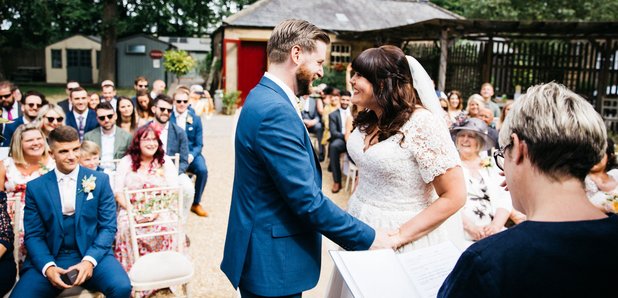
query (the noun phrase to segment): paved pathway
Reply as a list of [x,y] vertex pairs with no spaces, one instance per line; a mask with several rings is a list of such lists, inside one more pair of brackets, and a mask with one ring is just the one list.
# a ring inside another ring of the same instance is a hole
[[[230,204],[234,170],[234,157],[232,136],[234,128],[234,117],[220,115],[216,115],[205,122],[204,132],[204,153],[209,171],[209,178],[202,203],[210,216],[206,218],[200,218],[191,213],[188,223],[187,232],[191,241],[190,254],[195,266],[195,276],[190,286],[193,297],[237,297],[236,293],[219,267],[222,257]],[[303,297],[323,297],[332,269],[332,263],[326,249],[331,249],[335,246],[328,239],[324,244],[322,259],[322,270],[320,280],[317,287],[303,294]],[[326,166],[323,162],[323,189],[326,195],[342,206],[346,203],[349,195],[343,191],[333,195],[330,191],[332,184],[332,175],[326,170]],[[156,297],[172,297],[165,293],[159,293]]]

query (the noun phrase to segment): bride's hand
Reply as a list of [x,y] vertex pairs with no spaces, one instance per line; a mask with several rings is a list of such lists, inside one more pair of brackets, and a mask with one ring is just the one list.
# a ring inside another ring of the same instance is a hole
[[374,241],[369,249],[387,249],[385,248],[395,249],[400,246],[400,242],[399,235],[398,231],[389,231],[380,229],[376,229],[375,233],[376,232]]

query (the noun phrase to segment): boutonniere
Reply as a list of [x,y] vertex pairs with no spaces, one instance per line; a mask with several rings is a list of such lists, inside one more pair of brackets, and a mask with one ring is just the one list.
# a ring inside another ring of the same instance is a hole
[[188,115],[187,118],[186,123],[189,124],[193,124],[193,117],[190,115]]
[[43,175],[50,171],[50,169],[45,166],[42,162],[39,162],[40,167],[39,172],[40,175]]
[[486,157],[488,158],[481,159],[480,166],[483,168],[491,168],[492,166],[491,157]]
[[84,176],[82,180],[82,191],[85,193],[91,193],[96,187],[96,178],[95,176],[91,174],[90,177],[86,177]]

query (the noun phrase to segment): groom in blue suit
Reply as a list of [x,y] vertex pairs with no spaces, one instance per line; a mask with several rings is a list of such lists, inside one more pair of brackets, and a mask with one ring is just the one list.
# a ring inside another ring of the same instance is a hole
[[314,287],[319,279],[321,256],[321,233],[347,250],[365,250],[369,248],[391,247],[396,243],[383,232],[378,232],[340,209],[322,193],[320,165],[313,151],[309,137],[300,115],[300,107],[295,94],[305,94],[313,80],[323,74],[322,64],[325,60],[326,48],[330,41],[328,35],[312,24],[299,20],[285,20],[274,29],[267,46],[269,62],[268,71],[248,96],[238,121],[235,144],[235,174],[231,206],[223,259],[221,268],[235,288],[239,287],[242,297],[300,297],[304,291]]
[[[55,297],[64,289],[79,285],[87,289],[101,292],[107,297],[130,297],[131,285],[127,274],[113,255],[111,248],[116,234],[116,205],[107,175],[78,166],[80,147],[79,136],[76,130],[69,126],[62,126],[52,131],[48,137],[53,157],[56,163],[56,169],[28,183],[26,193],[24,215],[25,243],[28,253],[19,280],[10,297]],[[74,269],[78,271],[74,284],[66,284],[59,276]]]

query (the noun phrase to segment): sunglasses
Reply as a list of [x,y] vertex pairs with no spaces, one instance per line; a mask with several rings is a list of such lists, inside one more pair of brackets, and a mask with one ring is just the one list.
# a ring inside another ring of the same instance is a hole
[[96,117],[101,121],[105,121],[106,117],[109,121],[110,120],[113,118],[114,114],[107,114],[109,115],[104,115]]
[[59,123],[63,122],[64,118],[65,117],[46,117],[46,118],[49,123],[54,123],[52,122],[57,121]]
[[168,113],[172,113],[173,109],[172,108],[168,108],[158,107],[161,113],[168,112]]
[[9,94],[0,95],[0,99],[5,99],[11,97],[12,93],[7,93]]
[[186,104],[190,101],[186,100],[177,100],[175,101],[179,104],[183,103]]
[[43,106],[42,104],[32,103],[27,103],[27,105],[31,108],[39,108]]
[[138,85],[140,84],[136,85],[141,88],[145,88],[148,87],[148,84],[142,85]]

